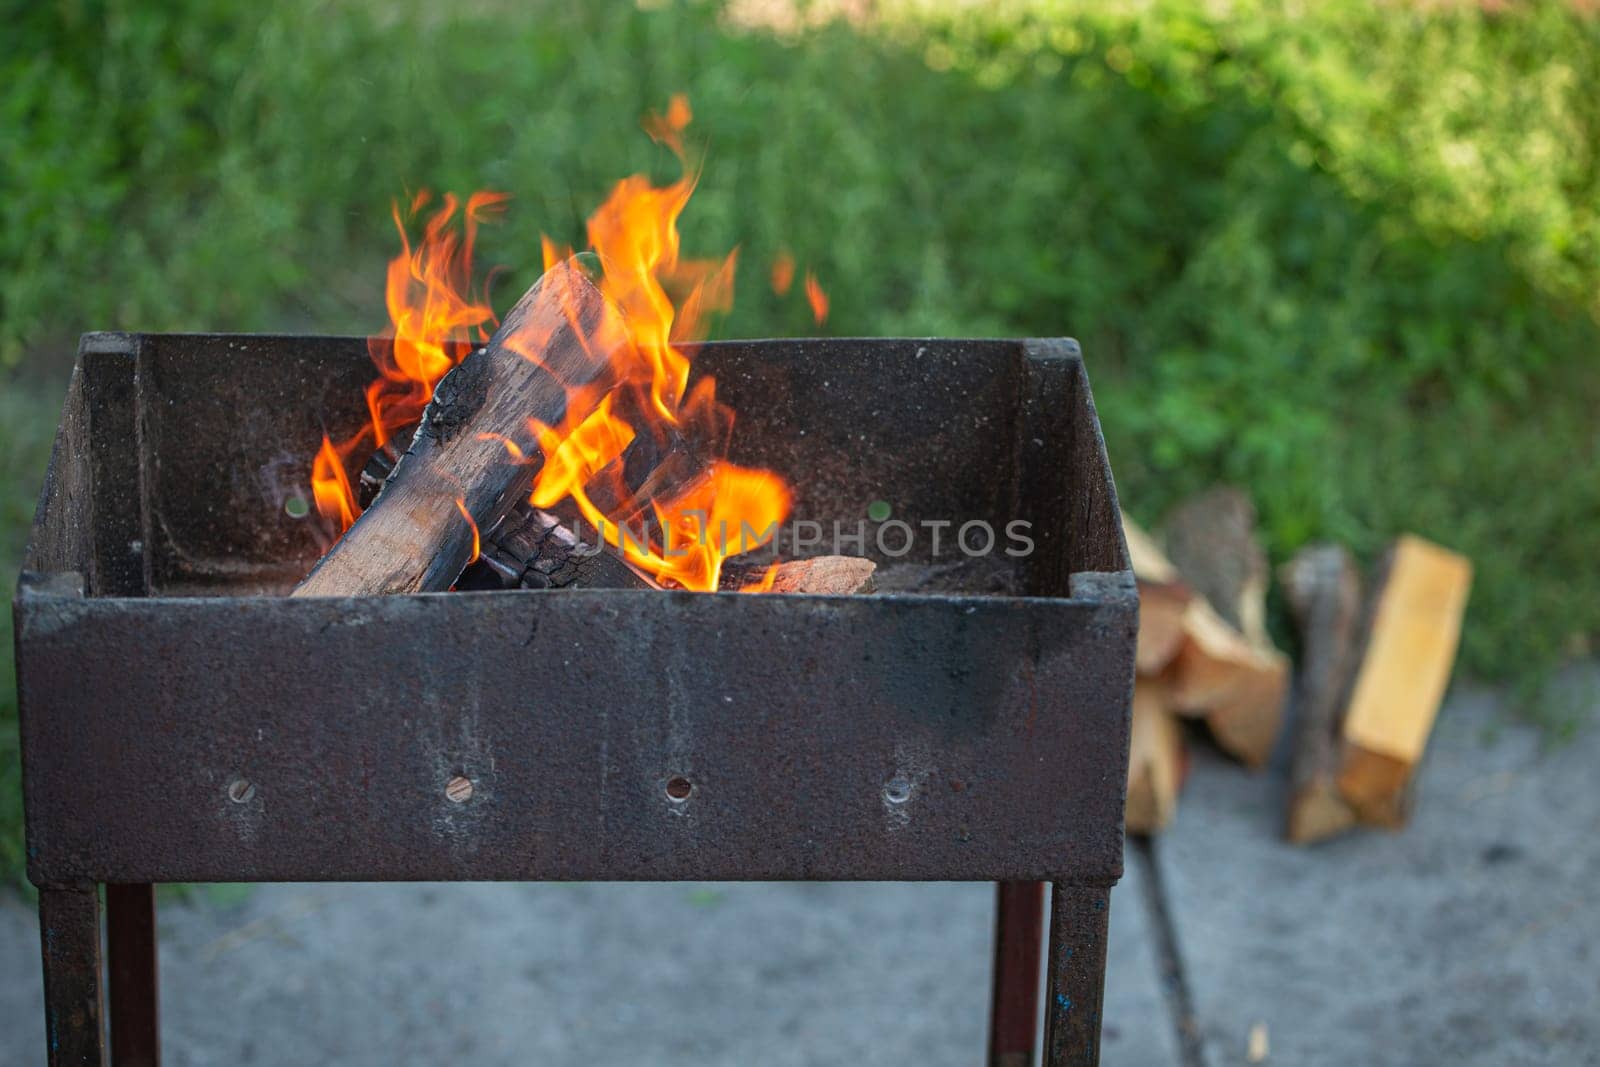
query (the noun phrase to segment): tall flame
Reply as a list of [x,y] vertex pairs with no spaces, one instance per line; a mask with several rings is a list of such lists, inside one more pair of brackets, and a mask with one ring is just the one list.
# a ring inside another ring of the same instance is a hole
[[[683,258],[677,221],[696,186],[698,175],[688,162],[681,137],[692,116],[686,97],[676,95],[665,114],[646,117],[646,132],[677,155],[684,171],[676,181],[658,188],[643,174],[622,179],[588,220],[587,237],[602,266],[601,292],[623,311],[633,342],[620,358],[619,376],[626,386],[566,433],[534,422],[531,426],[546,458],[529,499],[536,507],[548,507],[568,498],[630,563],[660,581],[695,590],[716,590],[724,559],[768,544],[791,508],[791,490],[776,473],[733,465],[725,457],[725,442],[733,421],[733,411],[716,400],[714,380],[705,377],[689,392],[690,358],[681,346],[705,338],[710,315],[731,306],[737,251],[719,261]],[[657,459],[651,492],[630,488],[625,477],[626,454],[637,440]],[[547,241],[544,247],[547,268],[572,253]]]
[[407,232],[407,219],[416,217],[433,199],[425,189],[414,196],[404,216],[397,202],[391,207],[402,251],[389,262],[384,293],[391,324],[384,334],[369,338],[368,351],[379,374],[365,392],[369,421],[355,435],[335,445],[325,436],[313,468],[313,494],[319,513],[344,532],[361,512],[348,472],[352,460],[363,461],[370,451],[389,445],[394,434],[417,424],[438,382],[464,357],[470,341],[487,339],[486,325],[497,321],[485,297],[471,298],[471,279],[478,226],[499,211],[508,197],[502,193],[482,191],[469,195],[464,208],[454,193],[447,193],[425,223],[421,239],[414,247]]
[[[683,346],[705,338],[710,316],[731,307],[737,251],[718,261],[682,257],[677,222],[698,181],[681,139],[693,116],[686,98],[677,94],[664,114],[647,116],[645,130],[676,155],[683,169],[677,181],[657,187],[643,174],[622,179],[587,221],[588,244],[600,261],[599,288],[626,322],[628,337],[615,351],[612,370],[621,386],[598,403],[568,403],[573,418],[559,426],[528,422],[544,460],[529,496],[534,507],[551,508],[568,499],[629,563],[664,584],[704,591],[717,589],[724,559],[768,544],[791,507],[791,492],[779,475],[730,463],[725,454],[734,412],[715,398],[715,381],[705,376],[689,390],[691,361]],[[368,346],[379,375],[366,391],[370,423],[345,443],[324,441],[313,466],[314,495],[320,513],[344,531],[361,512],[346,471],[360,449],[384,448],[396,433],[418,422],[439,381],[496,320],[486,300],[471,297],[472,262],[478,225],[503,205],[505,195],[480,191],[461,203],[447,193],[414,248],[398,205],[393,212],[403,249],[389,264],[385,294],[392,328]],[[546,271],[570,259],[572,252],[547,239],[541,244]],[[506,462],[525,462],[522,446],[505,438]],[[814,306],[826,299],[808,271],[805,289]],[[408,215],[416,216],[430,201],[425,191],[412,201]],[[770,587],[770,575],[747,589]]]

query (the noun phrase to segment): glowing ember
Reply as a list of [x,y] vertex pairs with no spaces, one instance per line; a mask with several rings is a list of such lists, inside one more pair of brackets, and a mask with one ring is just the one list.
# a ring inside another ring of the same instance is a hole
[[[682,346],[704,339],[710,315],[731,307],[736,253],[717,261],[682,257],[677,222],[697,183],[681,138],[692,117],[686,98],[673,96],[665,115],[647,117],[644,128],[677,156],[684,170],[678,180],[658,188],[643,174],[622,179],[587,222],[588,242],[600,261],[599,289],[622,314],[629,337],[618,347],[605,340],[620,387],[597,404],[568,402],[572,418],[556,427],[529,419],[529,433],[544,457],[529,498],[534,507],[549,508],[568,500],[629,563],[661,584],[695,590],[716,590],[724,559],[766,545],[790,511],[791,493],[781,476],[729,463],[725,453],[734,413],[716,399],[714,380],[705,377],[689,390],[690,360]],[[474,340],[484,340],[495,317],[486,302],[469,297],[476,227],[506,199],[501,193],[476,193],[461,210],[453,195],[431,216],[415,249],[396,208],[403,250],[390,264],[386,294],[393,329],[369,345],[380,375],[367,390],[370,425],[339,446],[325,439],[313,471],[318,511],[344,531],[360,512],[347,475],[348,464],[418,421],[437,384]],[[804,289],[819,323],[826,317],[826,296],[808,270]],[[773,288],[785,291],[793,281],[794,263],[786,254],[773,269]],[[572,254],[545,238],[542,253],[547,270]],[[506,462],[527,462],[525,446],[505,438]],[[746,591],[770,588],[771,571]],[[425,193],[410,205],[413,216],[427,204]]]

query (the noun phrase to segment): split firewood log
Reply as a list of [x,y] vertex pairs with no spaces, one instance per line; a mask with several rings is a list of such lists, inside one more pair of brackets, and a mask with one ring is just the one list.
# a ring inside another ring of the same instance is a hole
[[1148,835],[1158,833],[1169,825],[1175,813],[1185,765],[1182,729],[1171,708],[1168,687],[1160,678],[1138,677],[1133,695],[1130,746],[1130,757],[1125,814],[1125,824],[1127,832]]
[[1162,526],[1167,556],[1186,582],[1209,602],[1219,616],[1255,646],[1271,645],[1265,628],[1265,601],[1269,576],[1268,559],[1256,533],[1256,511],[1249,495],[1235,487],[1219,486],[1184,500],[1167,515]]
[[1284,833],[1293,843],[1309,843],[1338,834],[1356,823],[1355,811],[1338,790],[1337,780],[1344,755],[1343,719],[1356,657],[1357,630],[1361,611],[1361,581],[1355,562],[1341,545],[1317,544],[1305,547],[1280,569],[1280,580],[1301,635],[1300,658],[1294,686],[1294,740]]
[[[373,595],[447,589],[481,549],[480,531],[494,528],[527,494],[538,469],[540,453],[532,439],[529,418],[554,426],[585,416],[617,383],[610,358],[627,337],[620,317],[578,267],[570,261],[548,271],[513,308],[485,347],[469,356],[440,381],[410,445],[372,503],[294,591],[295,596]],[[504,441],[518,442],[530,461],[511,462]]]
[[1472,565],[1465,557],[1409,534],[1398,539],[1380,564],[1359,644],[1361,653],[1342,729],[1345,746],[1337,787],[1363,823],[1393,828],[1403,825],[1410,811],[1412,772],[1421,757],[1452,672],[1472,576]]
[[1124,519],[1124,530],[1140,599],[1140,617],[1136,651],[1136,671],[1142,675],[1153,675],[1162,671],[1178,655],[1185,638],[1183,620],[1194,594],[1149,535],[1129,520]]
[[1160,674],[1168,684],[1168,704],[1181,715],[1203,718],[1220,746],[1254,769],[1265,765],[1280,729],[1289,676],[1289,660],[1271,645],[1264,632],[1254,641],[1223,619],[1146,534],[1124,518],[1124,526],[1142,602],[1137,667],[1144,675]]

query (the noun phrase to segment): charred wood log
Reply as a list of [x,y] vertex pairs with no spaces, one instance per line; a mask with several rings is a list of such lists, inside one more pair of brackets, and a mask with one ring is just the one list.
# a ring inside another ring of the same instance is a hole
[[367,595],[448,589],[482,545],[479,530],[494,529],[527,494],[539,462],[508,462],[504,440],[528,442],[527,455],[538,455],[530,440],[529,418],[559,426],[569,414],[583,415],[617,384],[610,372],[611,348],[624,337],[616,312],[573,263],[553,267],[512,309],[486,347],[469,356],[439,383],[408,448],[370,506],[293,592],[297,596]]
[[1284,831],[1288,841],[1307,844],[1339,833],[1355,824],[1355,811],[1338,791],[1337,779],[1342,759],[1342,729],[1346,700],[1355,663],[1357,632],[1361,611],[1361,581],[1355,562],[1341,545],[1322,544],[1305,547],[1279,570],[1285,594],[1301,633],[1300,661],[1294,684],[1295,727],[1290,784]]

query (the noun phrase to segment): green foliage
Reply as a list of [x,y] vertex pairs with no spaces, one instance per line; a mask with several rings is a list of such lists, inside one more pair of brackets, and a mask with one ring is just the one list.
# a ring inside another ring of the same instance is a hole
[[[1486,676],[1530,675],[1600,628],[1600,588],[1588,545],[1600,508],[1594,411],[1600,408],[1600,22],[1551,3],[1505,11],[1233,0],[879,4],[875,21],[781,34],[736,25],[713,4],[357,5],[308,0],[254,5],[64,0],[14,12],[0,41],[0,363],[63,367],[72,336],[87,329],[311,329],[361,334],[382,325],[381,270],[393,244],[388,202],[415,189],[503,188],[516,196],[505,222],[485,233],[483,260],[508,266],[498,303],[533,277],[539,232],[581,244],[582,219],[621,174],[673,168],[635,124],[676,90],[689,93],[706,162],[700,189],[682,222],[690,255],[741,247],[740,299],[720,331],[727,337],[815,333],[799,294],[778,297],[763,283],[767,264],[785,247],[831,291],[833,332],[1077,336],[1085,343],[1124,500],[1147,522],[1182,494],[1224,478],[1255,494],[1275,558],[1314,537],[1335,536],[1368,555],[1407,529],[1469,552],[1479,567],[1464,646],[1467,667]],[[9,581],[55,408],[11,386],[0,398],[5,497],[0,562]],[[0,776],[15,776],[12,735],[0,724]],[[16,792],[0,780],[0,824]]]

